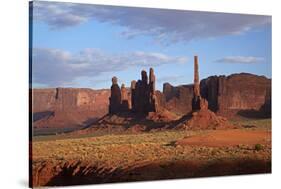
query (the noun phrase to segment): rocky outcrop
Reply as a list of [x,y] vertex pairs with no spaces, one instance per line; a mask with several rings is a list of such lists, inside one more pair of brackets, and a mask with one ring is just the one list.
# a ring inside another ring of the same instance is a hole
[[82,127],[96,120],[104,115],[108,113],[108,99],[110,94],[110,90],[95,90],[83,88],[50,88],[48,89],[32,89],[32,103],[33,123],[33,127],[38,129],[41,128],[69,128]]
[[208,129],[206,130],[219,129],[230,129],[236,128],[234,125],[230,124],[230,122],[224,117],[216,115],[215,113],[207,109],[202,109],[204,110],[201,110],[194,112],[183,119],[183,121],[175,127],[177,128],[189,130],[203,130]]

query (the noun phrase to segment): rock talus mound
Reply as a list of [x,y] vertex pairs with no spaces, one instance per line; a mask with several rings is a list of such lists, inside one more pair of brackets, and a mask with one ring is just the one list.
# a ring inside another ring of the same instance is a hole
[[209,110],[205,109],[206,110],[201,110],[194,112],[185,120],[176,126],[178,128],[190,130],[194,130],[213,129],[225,129],[236,128],[236,126],[233,126],[226,118],[219,116],[218,116],[213,112]]

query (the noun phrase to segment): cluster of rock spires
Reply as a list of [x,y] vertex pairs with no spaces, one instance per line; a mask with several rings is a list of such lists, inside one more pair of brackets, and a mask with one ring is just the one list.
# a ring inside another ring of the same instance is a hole
[[[112,77],[111,95],[109,99],[109,114],[117,114],[123,112],[128,112],[145,115],[148,115],[148,117],[156,117],[162,114],[168,115],[163,109],[159,107],[158,102],[157,96],[155,90],[155,85],[156,79],[153,68],[150,68],[149,75],[149,79],[148,79],[146,70],[141,71],[141,80],[135,81],[134,79],[131,83],[131,87],[129,93],[122,83],[121,90],[117,82],[117,77]],[[208,101],[201,96],[200,89],[198,58],[196,55],[194,58],[194,82],[193,89],[192,108],[192,112],[183,117],[185,118],[176,127],[180,128],[191,129],[209,129],[231,127],[226,118],[218,116],[213,112],[208,109]]]
[[[146,114],[146,115],[150,112],[159,112],[159,107],[157,102],[157,98],[155,90],[155,85],[156,79],[153,68],[150,68],[149,73],[149,79],[148,79],[146,70],[142,70],[141,75],[141,80],[135,81],[136,80],[131,81],[131,86],[129,94],[123,83],[120,90],[120,86],[119,88],[117,77],[112,77],[111,95],[109,99],[109,113],[114,114],[122,112],[130,111],[134,113]],[[208,101],[204,98],[201,97],[200,90],[199,69],[198,62],[198,58],[196,55],[194,58],[194,86],[192,104],[192,111],[195,111],[208,109]]]
[[155,90],[155,83],[156,79],[153,68],[150,68],[149,75],[149,80],[147,74],[147,73],[144,69],[141,73],[141,80],[135,81],[136,80],[131,81],[131,87],[129,93],[126,88],[124,84],[121,85],[121,90],[117,82],[117,77],[112,77],[111,95],[109,99],[109,113],[114,114],[122,112],[127,112],[129,111],[135,113],[147,115],[150,112],[157,112],[158,108],[157,100]]

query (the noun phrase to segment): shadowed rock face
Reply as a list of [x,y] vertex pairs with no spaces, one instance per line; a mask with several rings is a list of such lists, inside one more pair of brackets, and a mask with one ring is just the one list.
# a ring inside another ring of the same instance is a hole
[[129,99],[129,97],[128,90],[126,89],[124,84],[122,84],[121,89],[121,110],[127,112],[125,111],[129,111],[131,105],[130,105],[131,103]]
[[117,82],[117,78],[115,77],[112,78],[111,95],[109,99],[109,113],[112,114],[119,112],[121,109],[121,90]]
[[139,80],[137,81],[135,90],[136,94],[134,98],[135,98],[135,107],[134,109],[136,113],[144,113],[149,112],[149,108],[150,104],[149,100],[150,94],[150,87],[148,81],[148,79],[146,71],[143,70],[141,73],[141,80]]
[[131,96],[132,112],[140,114],[144,114],[146,115],[150,112],[156,112],[158,109],[158,102],[156,93],[155,88],[156,78],[154,74],[154,70],[150,67],[149,77],[149,81],[147,75],[147,73],[144,69],[141,73],[141,80],[131,82]]
[[47,89],[32,89],[32,102],[33,124],[34,128],[58,128],[75,127],[79,127],[84,126],[102,116],[108,112],[108,99],[110,94],[110,90],[95,90],[83,88],[51,88]]

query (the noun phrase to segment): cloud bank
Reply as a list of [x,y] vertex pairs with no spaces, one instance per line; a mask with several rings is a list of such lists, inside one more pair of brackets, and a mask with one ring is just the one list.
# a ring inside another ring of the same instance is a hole
[[246,56],[230,56],[226,57],[216,60],[216,62],[221,63],[237,63],[248,64],[252,64],[264,62],[264,58],[262,57]]
[[60,49],[42,48],[33,48],[33,55],[32,69],[33,75],[33,83],[36,83],[50,87],[53,87],[69,85],[75,85],[75,80],[81,78],[87,78],[92,79],[102,74],[110,72],[123,71],[133,67],[154,67],[166,64],[183,64],[187,62],[187,58],[183,57],[169,56],[161,53],[137,51],[120,54],[109,54],[97,49],[85,49],[77,53],[71,53]]
[[242,34],[252,29],[269,24],[271,24],[271,16],[248,15],[204,12],[157,9],[141,8],[133,8],[112,6],[92,5],[68,3],[46,2],[34,1],[33,16],[34,20],[42,21],[48,24],[51,29],[63,29],[69,27],[76,26],[82,23],[93,20],[103,23],[109,23],[113,25],[122,27],[121,35],[129,39],[141,35],[148,35],[153,37],[158,42],[166,44],[181,42],[187,42],[194,39],[209,38],[213,38],[226,35],[233,35]]

